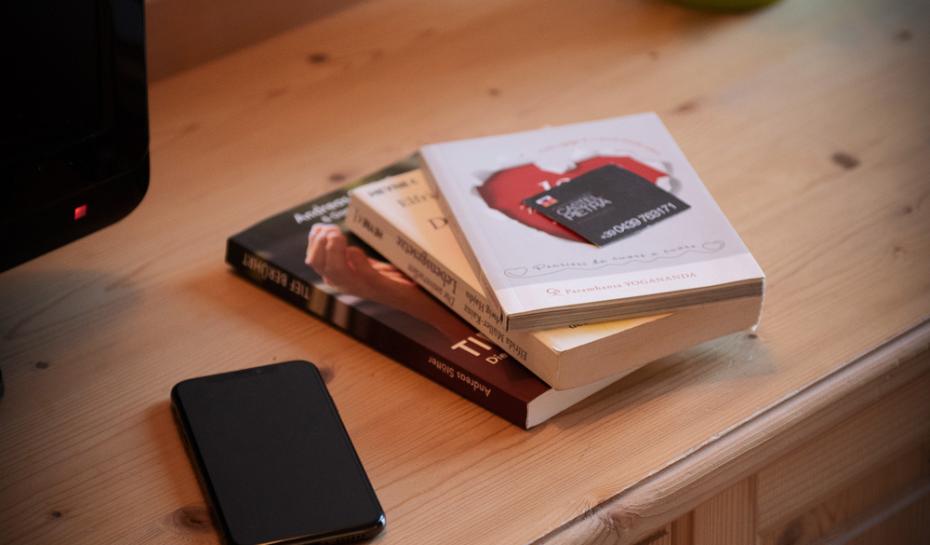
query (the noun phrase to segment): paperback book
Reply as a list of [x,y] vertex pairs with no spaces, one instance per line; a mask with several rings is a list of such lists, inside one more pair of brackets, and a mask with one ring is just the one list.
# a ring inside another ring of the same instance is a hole
[[761,300],[756,297],[744,297],[710,303],[667,314],[533,331],[506,331],[450,228],[448,220],[440,208],[435,193],[428,185],[420,169],[355,188],[352,192],[346,226],[415,281],[555,389],[573,388],[628,373],[651,361],[711,339],[752,327],[758,321]]
[[763,297],[764,274],[657,115],[650,113],[497,136],[428,145],[420,149],[426,175],[468,260],[487,293],[506,330],[538,329],[668,312],[736,298]]
[[[349,185],[278,213],[227,239],[226,262],[237,272],[271,294],[340,329],[366,344],[450,390],[521,427],[529,429],[614,382],[615,376],[571,390],[555,390],[531,373],[492,342],[394,269],[378,253],[342,228],[349,201],[348,190],[419,166],[414,157],[395,164]],[[369,283],[340,279],[343,289],[328,283],[308,261],[311,239],[321,240],[321,234],[349,249],[364,252],[369,268],[364,270],[380,289],[373,292]],[[401,298],[386,295],[393,283]]]

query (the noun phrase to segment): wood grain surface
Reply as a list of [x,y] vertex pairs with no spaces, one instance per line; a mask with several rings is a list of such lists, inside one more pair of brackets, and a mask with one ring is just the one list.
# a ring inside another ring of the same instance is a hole
[[[655,0],[440,2],[364,1],[254,46],[160,81],[151,88],[152,183],[144,202],[130,217],[111,227],[0,276],[0,360],[7,393],[0,403],[0,542],[14,544],[83,543],[217,543],[195,479],[169,411],[168,390],[183,378],[294,358],[310,359],[326,369],[330,389],[385,509],[389,526],[378,543],[523,543],[568,531],[596,507],[642,485],[671,465],[688,467],[692,456],[751,422],[764,436],[770,411],[930,318],[930,185],[926,165],[930,144],[930,8],[922,1],[783,0],[762,11],[731,15],[696,12]],[[223,263],[225,236],[279,210],[394,160],[427,142],[497,133],[649,110],[658,111],[769,277],[762,324],[756,333],[730,336],[660,360],[529,433],[518,429],[231,275]]]
[[147,67],[149,81],[155,81],[214,59],[228,53],[323,17],[352,5],[354,0],[277,0],[271,3],[252,0],[229,0],[219,3],[208,0],[145,0]]

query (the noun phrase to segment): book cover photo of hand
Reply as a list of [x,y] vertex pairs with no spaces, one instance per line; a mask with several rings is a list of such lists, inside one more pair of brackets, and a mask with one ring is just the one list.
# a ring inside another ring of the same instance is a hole
[[453,315],[442,305],[436,301],[405,274],[391,264],[369,257],[361,247],[350,244],[338,225],[319,223],[314,225],[308,233],[305,263],[315,271],[326,284],[340,292],[378,303],[405,313],[427,325],[431,325],[451,342],[474,333],[471,329]]

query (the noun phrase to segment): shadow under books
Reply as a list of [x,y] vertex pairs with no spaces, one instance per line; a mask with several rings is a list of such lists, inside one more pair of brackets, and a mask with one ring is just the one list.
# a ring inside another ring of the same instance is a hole
[[629,412],[652,405],[659,399],[679,391],[699,387],[703,384],[715,382],[739,381],[774,374],[775,366],[759,332],[744,331],[708,341],[683,351],[652,362],[637,370],[589,398],[566,410],[548,423],[565,429],[583,422],[590,423],[608,419],[621,418]]
[[[760,334],[746,331],[715,339],[653,362],[634,372],[534,429],[541,430],[553,426],[564,428],[620,417],[628,411],[646,405],[676,390],[692,388],[706,382],[735,381],[774,373],[774,367]],[[319,364],[329,373],[334,372],[338,359],[302,334],[299,342],[280,326],[293,320],[307,325],[303,332],[332,330],[351,339],[347,333],[305,313],[251,284],[231,270],[215,269],[209,273],[188,279],[183,288],[195,297],[208,299],[224,315],[233,315],[277,336],[298,342],[304,357]]]

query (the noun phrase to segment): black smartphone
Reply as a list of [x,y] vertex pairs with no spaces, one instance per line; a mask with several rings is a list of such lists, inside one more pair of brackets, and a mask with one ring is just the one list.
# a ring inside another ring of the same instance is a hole
[[230,545],[276,544],[281,545],[340,543],[371,538],[385,527],[383,511],[317,368],[307,361],[292,361],[186,380],[175,385],[171,393],[172,405],[189,452],[223,538]]

